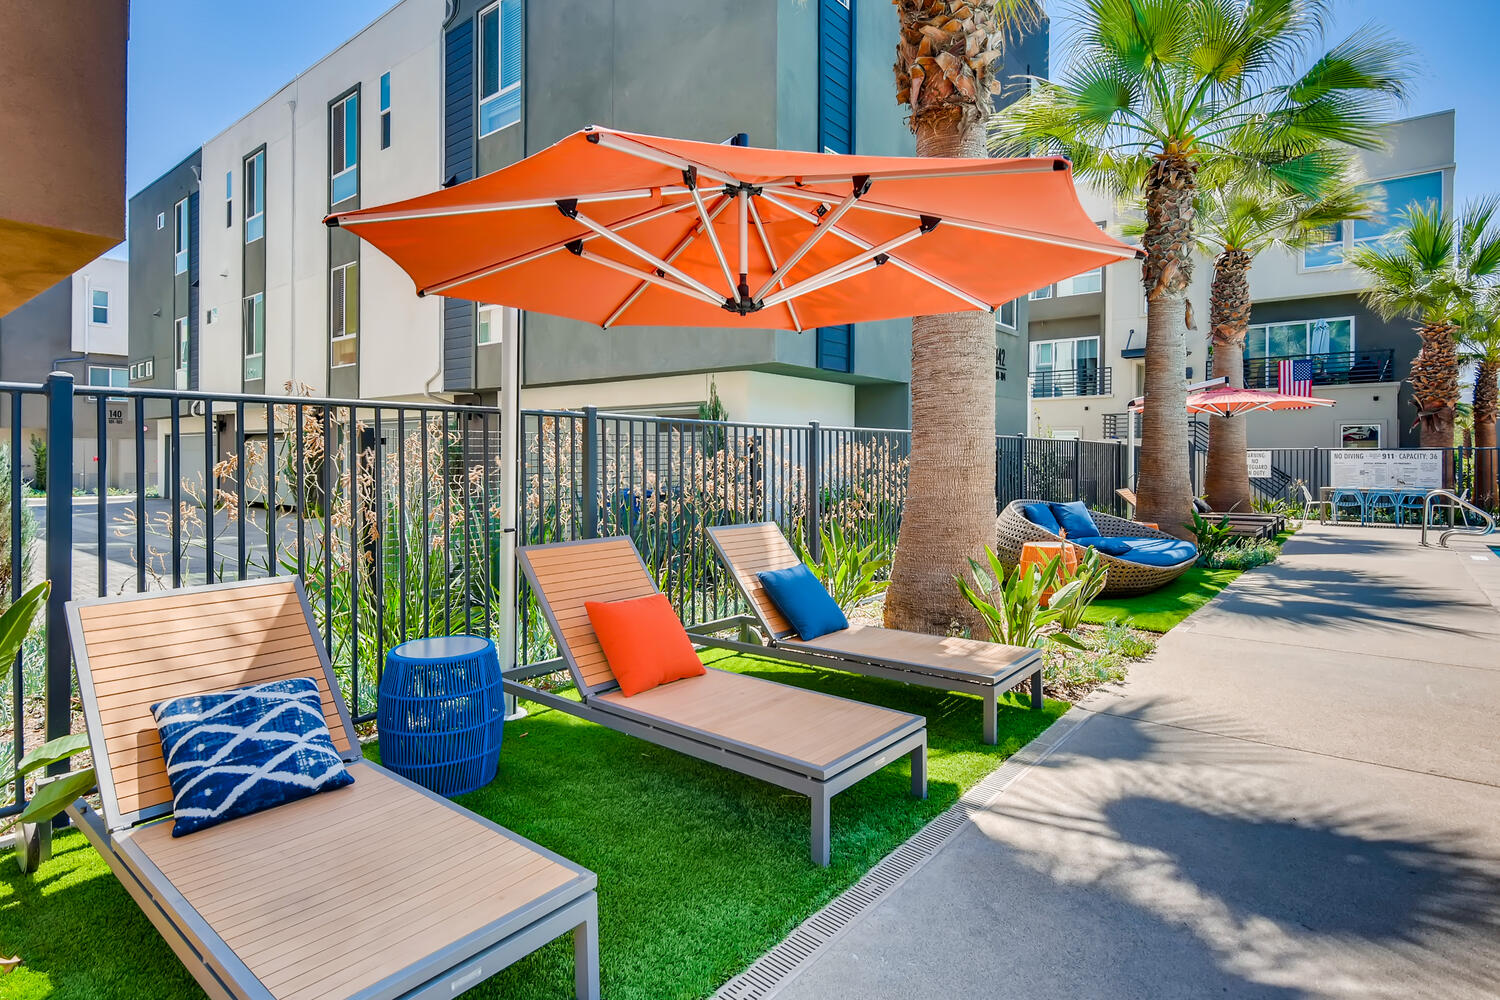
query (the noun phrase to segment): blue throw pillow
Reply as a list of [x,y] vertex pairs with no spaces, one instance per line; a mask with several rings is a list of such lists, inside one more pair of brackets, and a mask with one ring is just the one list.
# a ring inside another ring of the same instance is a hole
[[313,678],[291,678],[214,693],[185,696],[152,705],[174,798],[174,837],[354,782],[332,741],[323,713],[321,695]]
[[1099,532],[1086,506],[1080,500],[1068,503],[1050,503],[1050,510],[1069,539],[1076,539],[1099,536]]
[[848,628],[848,622],[843,612],[806,565],[800,564],[786,569],[762,572],[756,574],[772,603],[789,622],[799,638],[805,641]]
[[1113,556],[1125,556],[1131,549],[1130,543],[1120,538],[1109,538],[1100,536],[1089,540],[1086,545],[1094,548],[1103,553]]
[[1034,502],[1023,505],[1021,509],[1024,515],[1029,521],[1055,535],[1060,533],[1060,526],[1049,505],[1044,502]]

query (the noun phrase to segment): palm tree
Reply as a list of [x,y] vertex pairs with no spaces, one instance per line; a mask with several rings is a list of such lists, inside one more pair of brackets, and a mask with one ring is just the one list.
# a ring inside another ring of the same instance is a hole
[[1485,288],[1500,275],[1500,233],[1495,225],[1500,202],[1490,197],[1465,207],[1456,219],[1434,202],[1410,207],[1404,215],[1404,226],[1386,240],[1353,248],[1347,260],[1366,273],[1371,284],[1360,294],[1386,320],[1404,317],[1416,321],[1421,346],[1407,377],[1418,406],[1421,447],[1444,449],[1444,483],[1453,485],[1454,410],[1459,398],[1459,363],[1456,339],[1462,318],[1472,313]]
[[1474,503],[1491,510],[1500,505],[1500,485],[1497,481],[1497,418],[1500,414],[1500,295],[1489,292],[1481,296],[1474,309],[1465,313],[1460,337],[1463,345],[1473,358],[1476,368],[1470,415],[1475,451]]
[[[1276,246],[1295,251],[1321,241],[1329,228],[1350,220],[1370,217],[1368,191],[1357,184],[1353,158],[1345,158],[1322,190],[1310,196],[1289,187],[1256,183],[1230,170],[1200,186],[1195,207],[1199,249],[1214,260],[1214,272],[1210,290],[1209,337],[1212,355],[1212,377],[1227,377],[1229,386],[1244,386],[1243,359],[1251,309],[1249,278],[1254,257]],[[1251,498],[1247,461],[1246,419],[1211,415],[1205,477],[1206,500],[1215,511],[1249,510]]]
[[1368,26],[1317,58],[1299,75],[1293,68],[1323,37],[1328,6],[1320,0],[1080,0],[1071,67],[1058,82],[1033,80],[1033,92],[998,116],[992,126],[992,149],[1006,154],[1049,150],[1071,158],[1077,175],[1145,200],[1143,282],[1148,304],[1142,456],[1137,491],[1139,516],[1180,534],[1190,491],[1185,403],[1186,305],[1196,239],[1194,205],[1199,171],[1225,161],[1243,173],[1311,195],[1327,180],[1327,149],[1335,143],[1375,149],[1387,104],[1406,95],[1406,48]]
[[[974,623],[974,613],[954,584],[954,579],[967,573],[970,559],[983,560],[985,545],[995,545],[995,333],[993,316],[978,311],[913,318],[912,336],[911,423],[908,500],[901,523],[884,613],[887,627],[943,634],[956,622]],[[1037,22],[1042,15],[1037,0],[895,0],[901,25],[895,67],[897,102],[911,107],[910,122],[919,156],[985,156],[984,125],[1002,83],[991,70],[1008,36]]]

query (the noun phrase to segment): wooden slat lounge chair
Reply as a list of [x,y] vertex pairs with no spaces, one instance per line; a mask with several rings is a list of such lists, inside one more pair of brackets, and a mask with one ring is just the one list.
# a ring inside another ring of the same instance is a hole
[[[577,998],[599,997],[596,875],[364,759],[299,580],[275,579],[69,603],[68,618],[104,816],[79,799],[68,812],[209,996],[250,1000],[323,1000],[453,996],[571,930],[574,935]],[[355,781],[345,786],[174,839],[167,817],[174,805],[150,704],[166,698],[306,675],[317,679],[330,732]]]
[[944,637],[858,625],[805,642],[799,639],[761,586],[757,573],[795,566],[801,561],[777,525],[769,522],[709,528],[710,540],[746,598],[760,628],[776,656],[799,663],[890,679],[945,691],[979,695],[983,701],[983,738],[989,745],[997,742],[999,696],[1031,675],[1031,708],[1042,708],[1042,658],[1039,650],[961,638]]
[[811,857],[825,867],[830,859],[830,797],[906,754],[911,759],[911,794],[926,797],[926,728],[921,717],[714,668],[699,676],[682,679],[626,698],[619,690],[585,611],[585,601],[609,601],[652,595],[658,588],[629,538],[604,538],[521,547],[520,562],[582,698],[578,702],[508,680],[508,692],[808,796],[811,802]]
[[[1265,513],[1232,511],[1221,512],[1211,511],[1197,511],[1207,521],[1217,524],[1227,518],[1231,534],[1237,537],[1256,539],[1270,538],[1285,529],[1286,519],[1283,515]],[[1134,511],[1136,504],[1136,497],[1132,490],[1123,488],[1115,491]],[[1185,517],[1185,523],[1191,523],[1191,512]]]

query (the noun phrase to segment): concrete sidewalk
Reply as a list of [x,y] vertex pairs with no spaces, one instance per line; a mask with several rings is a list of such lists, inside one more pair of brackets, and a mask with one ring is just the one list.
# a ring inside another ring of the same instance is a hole
[[1415,531],[1311,525],[1289,543],[1277,564],[1244,575],[1217,600],[1167,636],[1124,687],[1096,694],[1074,710],[1085,719],[1063,742],[772,995],[788,1000],[848,997],[1202,998],[1206,997],[1489,998],[1500,996],[1500,559],[1474,540],[1455,540],[1453,551],[1418,548]]

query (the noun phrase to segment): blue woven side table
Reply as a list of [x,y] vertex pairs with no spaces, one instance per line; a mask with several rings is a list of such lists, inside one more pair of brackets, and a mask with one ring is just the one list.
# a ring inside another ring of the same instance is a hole
[[496,649],[489,640],[476,636],[461,635],[407,641],[389,651],[379,688],[377,723],[381,762],[392,771],[441,795],[454,796],[480,788],[495,777],[500,753],[504,718],[503,686]]

